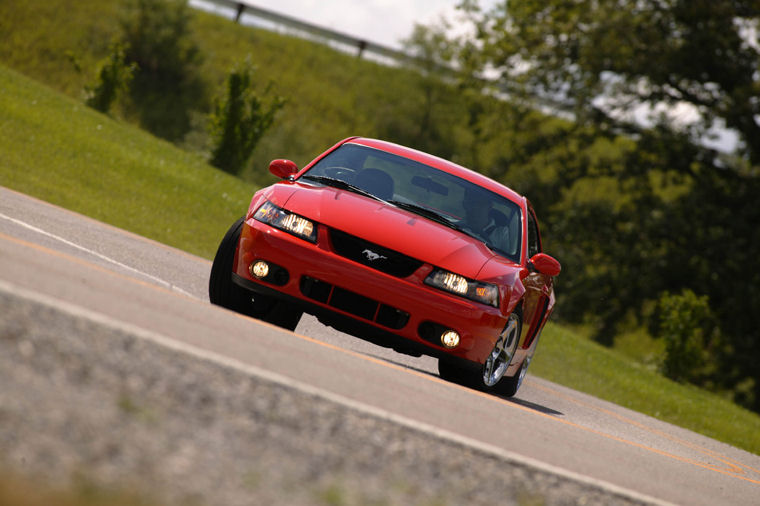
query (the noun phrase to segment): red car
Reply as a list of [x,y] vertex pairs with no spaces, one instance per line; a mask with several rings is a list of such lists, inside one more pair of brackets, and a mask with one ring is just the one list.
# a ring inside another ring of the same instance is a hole
[[438,157],[383,141],[353,137],[339,142],[301,170],[290,160],[273,160],[269,170],[283,180],[255,193],[245,216],[232,225],[220,244],[211,269],[209,288],[210,302],[294,330],[303,312],[314,314],[322,322],[344,332],[409,355],[438,357],[440,376],[509,396],[517,392],[536,348],[540,333],[554,307],[553,278],[560,273],[560,262],[542,252],[538,223],[529,201],[508,188],[484,176]]

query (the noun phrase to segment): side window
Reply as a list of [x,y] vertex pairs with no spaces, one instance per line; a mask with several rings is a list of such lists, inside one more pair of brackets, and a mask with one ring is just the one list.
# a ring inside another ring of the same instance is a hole
[[536,254],[541,252],[541,247],[539,234],[538,230],[538,226],[533,212],[529,208],[528,217],[528,258],[532,257]]

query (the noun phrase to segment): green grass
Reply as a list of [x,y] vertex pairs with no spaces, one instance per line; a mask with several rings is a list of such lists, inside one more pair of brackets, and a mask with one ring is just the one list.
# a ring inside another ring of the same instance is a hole
[[[397,134],[417,131],[425,96],[418,85],[420,76],[408,70],[386,67],[305,40],[239,25],[213,14],[192,10],[192,36],[204,57],[201,72],[215,96],[222,94],[225,80],[232,68],[249,58],[257,69],[254,78],[261,90],[272,81],[275,92],[288,100],[271,130],[266,134],[257,148],[252,162],[242,175],[245,180],[260,182],[270,160],[283,156],[282,147],[287,146],[288,156],[301,166],[338,139],[354,135],[387,137],[391,129]],[[93,83],[99,61],[107,56],[109,43],[119,37],[119,21],[125,0],[26,0],[22,2],[0,2],[0,33],[4,35],[0,48],[0,62],[73,98],[81,99],[84,86]],[[202,118],[198,117],[198,127],[186,139],[185,146],[202,151],[208,148]],[[448,122],[464,123],[465,113],[457,101],[440,107],[440,113],[450,115]],[[75,55],[81,66],[81,72],[77,72],[67,54]],[[394,140],[401,142],[405,140],[403,136]]]
[[633,360],[623,352],[603,347],[584,336],[564,327],[549,323],[542,334],[541,342],[529,372],[541,377],[631,409],[725,442],[760,455],[760,416],[742,408],[726,399],[690,385],[679,384],[660,375],[650,366]]
[[[0,184],[201,256],[211,259],[220,239],[231,222],[244,213],[255,187],[209,166],[201,159],[132,127],[86,108],[80,103],[0,65]],[[579,332],[551,324],[545,330],[531,373],[734,445],[760,455],[760,417],[715,395],[670,381],[623,353],[601,347]]]
[[207,258],[211,257],[228,226],[245,212],[255,187],[210,167],[199,156],[187,153],[140,130],[93,111],[75,100],[54,92],[3,66],[0,70],[0,184]]

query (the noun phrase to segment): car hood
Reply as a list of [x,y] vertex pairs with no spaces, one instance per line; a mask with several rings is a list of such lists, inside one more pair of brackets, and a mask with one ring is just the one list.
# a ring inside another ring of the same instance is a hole
[[496,255],[483,243],[464,234],[415,214],[373,199],[331,187],[315,187],[296,183],[294,192],[294,186],[274,187],[274,192],[288,210],[328,226],[441,268],[475,279],[482,267]]

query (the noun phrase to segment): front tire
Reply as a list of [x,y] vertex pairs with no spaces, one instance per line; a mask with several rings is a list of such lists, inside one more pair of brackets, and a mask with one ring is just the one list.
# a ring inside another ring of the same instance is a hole
[[438,359],[438,366],[439,376],[443,379],[450,382],[474,388],[478,388],[480,369],[473,363],[472,365],[468,364],[460,363],[448,358],[443,357]]
[[260,319],[289,330],[295,329],[302,315],[302,311],[282,301],[262,295],[253,293],[239,286],[232,281],[233,263],[244,221],[241,217],[229,229],[220,244],[212,264],[209,282],[209,298],[212,303],[255,318]]
[[522,324],[521,311],[517,307],[509,316],[506,326],[499,336],[490,355],[486,359],[483,366],[482,377],[482,381],[486,389],[496,389],[501,381],[513,358],[518,346],[522,328]]
[[246,290],[232,282],[232,274],[234,258],[241,231],[244,218],[240,218],[227,231],[218,248],[212,264],[209,281],[209,298],[211,303],[238,312],[246,314],[251,298]]
[[522,312],[519,306],[510,315],[506,325],[489,356],[481,367],[458,363],[444,357],[439,359],[438,368],[440,377],[448,381],[509,397],[514,396],[522,383],[529,360],[526,359],[517,374],[513,377],[505,377],[504,375],[516,353],[522,330]]
[[499,384],[497,393],[504,396],[511,397],[515,395],[520,387],[527,373],[527,369],[530,363],[531,359],[530,357],[526,357],[521,365],[519,371],[512,377],[506,377],[501,380]]

